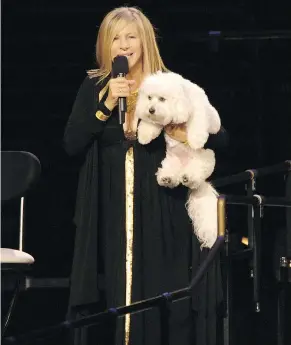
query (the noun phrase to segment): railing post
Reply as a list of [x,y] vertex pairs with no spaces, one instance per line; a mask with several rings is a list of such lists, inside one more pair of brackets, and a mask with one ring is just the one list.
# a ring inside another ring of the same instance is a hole
[[218,197],[217,211],[218,211],[218,236],[224,236],[224,256],[225,278],[223,283],[224,299],[224,307],[223,330],[223,345],[230,345],[232,341],[232,323],[231,325],[232,317],[232,301],[231,278],[231,266],[229,242],[230,237],[226,228],[226,198],[223,194]]
[[105,327],[109,327],[107,328],[113,331],[108,332],[109,334],[107,338],[107,342],[110,344],[116,344],[117,326],[117,322],[119,315],[118,310],[115,308],[110,308],[108,311],[110,315],[108,320],[106,321],[108,322],[105,326]]
[[261,220],[263,216],[262,196],[257,195],[253,195],[258,199],[258,204],[254,206],[254,231],[253,236],[254,234],[253,243],[253,296],[255,308],[255,312],[260,312],[260,292],[261,270]]
[[171,294],[169,293],[164,293],[159,307],[160,315],[161,335],[161,344],[165,345],[169,345],[170,343],[170,325],[171,305]]

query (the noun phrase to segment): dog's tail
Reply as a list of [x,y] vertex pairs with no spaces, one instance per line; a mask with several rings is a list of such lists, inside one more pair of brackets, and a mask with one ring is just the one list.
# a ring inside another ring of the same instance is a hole
[[211,184],[207,182],[203,182],[198,188],[194,190],[190,190],[188,199],[186,205],[187,210],[190,218],[193,224],[193,228],[194,232],[198,239],[201,244],[201,247],[211,248],[215,242],[217,238],[217,201],[218,193]]

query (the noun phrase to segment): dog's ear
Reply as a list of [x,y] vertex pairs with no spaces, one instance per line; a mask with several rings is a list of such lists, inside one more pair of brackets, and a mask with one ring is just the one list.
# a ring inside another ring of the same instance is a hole
[[144,97],[141,91],[139,91],[137,98],[136,105],[134,113],[135,120],[138,121],[138,120],[143,118],[144,108]]
[[209,133],[214,134],[218,133],[221,127],[221,120],[219,115],[216,109],[211,105],[209,101],[208,100],[207,113],[208,111],[209,123],[209,127],[208,129]]
[[203,148],[208,139],[209,135],[209,119],[208,108],[206,100],[207,97],[204,91],[199,87],[188,80],[185,79],[183,84],[184,90],[189,101],[189,116],[188,120],[186,124],[187,136],[187,140],[190,147],[194,149],[198,149]]
[[173,123],[179,124],[187,122],[189,118],[191,109],[191,105],[189,97],[189,93],[185,84],[185,79],[181,75],[172,72],[168,72],[169,79],[167,81],[169,85],[173,85],[170,90],[176,94],[171,104],[171,112],[173,120]]
[[191,108],[189,99],[188,98],[183,91],[179,94],[179,97],[177,98],[172,106],[173,118],[173,122],[178,124],[187,122],[189,118],[190,114],[189,113]]

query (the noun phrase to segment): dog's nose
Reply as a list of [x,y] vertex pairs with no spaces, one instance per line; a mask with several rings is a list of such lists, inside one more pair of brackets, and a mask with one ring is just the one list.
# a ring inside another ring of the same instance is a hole
[[151,107],[149,110],[150,114],[154,114],[155,112],[155,108]]

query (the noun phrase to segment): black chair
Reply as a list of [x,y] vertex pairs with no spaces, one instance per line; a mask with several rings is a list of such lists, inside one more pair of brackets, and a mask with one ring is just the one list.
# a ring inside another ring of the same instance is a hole
[[1,248],[1,267],[4,284],[2,282],[2,287],[11,285],[11,281],[16,281],[14,292],[2,329],[2,336],[4,335],[11,317],[20,289],[21,282],[25,277],[25,272],[34,262],[34,258],[30,254],[23,251],[24,215],[24,198],[27,194],[36,184],[39,179],[41,171],[41,167],[38,158],[29,152],[19,151],[1,151],[1,204],[15,200],[20,199],[19,239],[19,244],[18,249],[12,248]]

